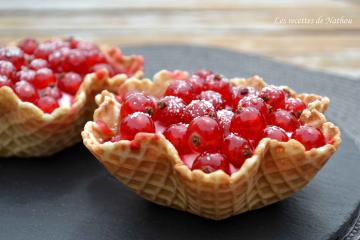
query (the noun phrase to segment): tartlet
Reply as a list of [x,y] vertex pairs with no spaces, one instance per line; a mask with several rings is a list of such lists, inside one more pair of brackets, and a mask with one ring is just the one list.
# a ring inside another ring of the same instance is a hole
[[[323,113],[330,103],[328,98],[312,94],[298,94],[287,86],[280,87],[288,96],[301,99],[306,104],[306,108],[297,116],[302,125],[320,129],[326,141],[322,146],[306,150],[302,143],[294,139],[290,139],[284,142],[266,137],[261,139],[253,151],[252,156],[247,158],[238,169],[230,173],[222,170],[211,171],[207,172],[208,168],[191,170],[191,166],[183,160],[179,151],[174,146],[161,132],[152,133],[138,132],[133,139],[128,140],[115,137],[120,127],[122,103],[118,96],[105,90],[95,98],[99,106],[94,115],[94,121],[88,122],[85,126],[82,136],[85,145],[112,175],[143,198],[158,204],[189,212],[205,218],[217,220],[224,219],[247,211],[254,210],[287,198],[304,187],[316,174],[338,148],[341,142],[340,131],[333,123],[327,121]],[[189,75],[185,72],[171,72],[163,70],[156,74],[153,81],[146,79],[140,80],[133,78],[126,81],[117,92],[121,97],[132,91],[141,91],[146,94],[158,97],[163,96],[172,80],[185,78]],[[260,91],[267,85],[258,75],[247,79],[231,79],[230,83],[234,86],[241,87],[250,87]]]
[[[130,56],[123,55],[120,49],[106,46],[99,48],[94,44],[80,41],[73,38],[65,39],[54,39],[40,44],[35,39],[28,38],[18,44],[19,48],[13,46],[0,48],[0,59],[2,64],[0,84],[0,157],[16,156],[21,157],[29,157],[48,156],[81,141],[80,133],[84,125],[91,117],[96,106],[94,99],[95,95],[105,89],[111,89],[121,85],[128,75],[141,78],[143,73],[143,57],[134,55]],[[80,51],[76,44],[83,44],[82,53],[93,51],[104,59],[94,61],[100,63],[83,67],[90,57],[85,58],[85,60],[75,67],[67,62],[70,57],[65,53],[73,51],[73,55],[77,55]],[[61,89],[59,97],[54,100],[50,94],[58,94],[60,78],[64,79],[69,72],[69,78],[75,80],[62,88],[69,88],[68,92]],[[38,82],[34,82],[38,73],[51,73],[51,83]],[[46,50],[52,46],[67,45],[51,51],[55,57],[50,60],[51,56]],[[62,62],[55,62],[56,53],[64,51]],[[7,70],[10,62],[15,68],[14,74]],[[29,86],[36,99],[36,101],[29,97]],[[109,81],[109,75],[118,74]],[[35,84],[42,84],[39,89],[35,88]],[[64,70],[58,69],[66,65],[68,69]],[[19,55],[22,63],[18,63]],[[44,102],[39,100],[47,97]],[[110,70],[105,66],[111,66]],[[42,51],[38,50],[42,46]],[[21,99],[19,94],[23,94]],[[101,66],[100,62],[106,67]],[[51,90],[55,89],[56,93]]]

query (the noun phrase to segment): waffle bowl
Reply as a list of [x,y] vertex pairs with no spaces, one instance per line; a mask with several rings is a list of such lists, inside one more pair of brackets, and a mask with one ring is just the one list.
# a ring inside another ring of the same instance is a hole
[[134,55],[132,56],[126,56],[121,53],[120,49],[103,46],[101,49],[107,56],[109,60],[122,74],[109,78],[107,72],[101,71],[85,75],[84,79],[74,98],[73,104],[69,107],[62,106],[58,108],[50,114],[46,114],[33,104],[28,102],[21,101],[11,88],[5,86],[0,88],[0,157],[8,157],[12,156],[23,157],[38,157],[51,155],[63,149],[81,141],[80,133],[84,125],[91,117],[96,106],[94,99],[96,94],[100,92],[104,89],[108,89],[114,91],[127,79],[127,75],[132,75],[141,78],[143,73],[143,57]]
[[[327,121],[322,112],[328,107],[329,99],[317,95],[303,94],[298,95],[288,87],[283,87],[289,94],[298,96],[308,105],[308,109],[304,110],[299,120],[305,124],[320,127],[328,143],[324,146],[306,151],[303,145],[295,140],[280,142],[267,138],[262,139],[255,150],[254,155],[246,160],[241,169],[230,176],[221,171],[206,174],[199,170],[192,171],[182,162],[176,149],[162,134],[138,133],[132,141],[122,140],[118,142],[104,142],[102,133],[95,122],[100,120],[104,122],[115,132],[118,127],[118,121],[120,114],[120,104],[112,93],[105,91],[96,97],[99,107],[94,114],[94,122],[88,122],[85,126],[82,136],[85,145],[106,168],[113,175],[120,181],[143,198],[158,204],[189,212],[208,219],[221,220],[248,211],[260,208],[284,199],[303,188],[316,174],[338,148],[341,142],[339,129],[332,123]],[[172,72],[160,71],[154,78],[153,82],[147,79],[140,81],[133,77],[120,87],[119,94],[123,93],[129,90],[137,89],[156,96],[162,95],[172,76]],[[248,79],[231,79],[235,85],[261,88],[267,84],[259,77],[255,76]]]

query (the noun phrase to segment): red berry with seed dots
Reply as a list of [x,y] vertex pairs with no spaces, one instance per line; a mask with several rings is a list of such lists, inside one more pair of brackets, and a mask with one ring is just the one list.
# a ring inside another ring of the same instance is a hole
[[26,101],[28,102],[35,103],[38,101],[39,97],[39,96],[34,86],[29,83],[29,82],[24,81],[20,81],[16,83],[14,88],[15,92],[22,101]]
[[296,140],[303,144],[305,148],[305,150],[310,150],[313,148],[317,148],[325,145],[326,141],[324,136],[322,132],[318,129],[314,127],[308,126],[300,126],[299,128],[294,131],[291,137],[291,138]]
[[171,81],[165,92],[165,96],[175,96],[180,98],[187,104],[191,102],[193,98],[193,92],[192,87],[188,82],[181,80],[174,80],[176,81]]
[[249,159],[253,154],[253,149],[249,141],[244,138],[241,137],[234,134],[231,134],[226,137],[225,137],[222,148],[222,152],[227,158],[235,167],[240,168],[248,157]]
[[252,96],[247,96],[240,100],[237,109],[239,109],[249,107],[253,107],[260,111],[265,118],[268,115],[269,111],[268,105],[266,104],[262,98],[256,96],[250,95]]
[[291,132],[298,128],[300,124],[299,122],[293,114],[287,111],[282,109],[279,109],[269,114],[266,120],[269,125],[274,125],[282,128],[286,131]]
[[42,97],[38,100],[37,105],[44,113],[51,113],[56,109],[60,106],[59,105],[56,99],[52,97],[48,96],[44,96],[46,97]]
[[211,153],[205,152],[201,154],[195,159],[191,169],[194,170],[198,169],[203,171],[203,172],[208,174],[214,172],[218,170],[222,170],[225,173],[230,175],[231,174],[229,164],[226,158],[223,154],[219,153]]
[[148,133],[155,133],[155,126],[153,121],[149,115],[145,113],[140,112],[136,112],[127,116],[121,120],[120,125],[120,130],[122,139],[129,140],[135,139],[134,138],[136,134],[141,132]]
[[143,112],[149,114],[151,117],[154,113],[155,109],[155,104],[152,99],[146,96],[142,93],[138,93],[128,96],[121,106],[121,118],[123,118],[126,116],[135,112]]
[[217,118],[219,123],[222,127],[224,132],[224,136],[226,136],[230,134],[230,126],[232,118],[234,114],[232,111],[226,109],[222,109],[222,110],[217,111]]
[[267,86],[263,88],[260,92],[260,96],[265,102],[271,106],[272,106],[273,111],[274,110],[285,107],[285,94],[283,90],[278,87],[274,86],[270,85],[272,86]]
[[30,68],[34,70],[38,70],[42,68],[47,68],[48,66],[48,64],[46,60],[42,59],[33,59],[30,64]]
[[58,87],[63,91],[72,95],[75,95],[79,88],[81,84],[83,79],[82,78],[80,75],[74,72],[70,72],[68,73],[67,73],[58,80]]
[[179,119],[183,114],[184,109],[186,105],[185,104],[183,100],[177,97],[173,96],[165,96],[158,101],[155,115],[155,119],[158,120],[167,126],[171,124],[173,124],[179,122]]
[[19,42],[18,46],[24,53],[29,54],[33,54],[37,48],[38,46],[38,41],[33,38],[29,37],[30,38],[26,38]]
[[210,102],[215,108],[217,110],[224,108],[225,105],[221,94],[217,92],[210,90],[206,91],[202,91],[196,98],[200,100],[205,100]]
[[298,98],[294,98],[290,97],[291,98],[286,99],[285,104],[285,109],[290,112],[292,112],[298,119],[305,108],[306,110],[306,106],[305,104],[302,100]]
[[204,79],[196,75],[192,75],[191,77],[186,80],[191,86],[194,93],[195,94],[200,94],[204,89],[203,90],[204,84]]
[[214,152],[218,150],[221,146],[223,138],[223,130],[217,121],[207,116],[201,116],[203,117],[198,117],[192,120],[188,127],[186,135],[187,135],[187,141],[189,146],[191,150],[198,152],[203,152],[205,151],[210,152]]
[[54,98],[58,100],[62,97],[62,93],[58,87],[56,86],[50,86],[40,91],[40,95],[43,96],[48,96]]
[[286,134],[285,130],[277,126],[267,126],[264,130],[263,138],[269,138],[277,140],[283,142],[287,142],[289,139],[288,135]]
[[20,48],[16,47],[6,47],[0,49],[0,60],[5,60],[11,62],[17,70],[20,70],[21,66],[23,65],[24,61],[25,60],[23,51]]
[[188,123],[192,121],[193,119],[197,117],[204,116],[216,117],[216,110],[212,104],[208,101],[202,100],[193,100],[190,104],[186,106],[183,112],[183,114],[181,118],[184,123]]
[[16,75],[16,69],[14,65],[11,62],[7,61],[0,60],[0,75],[6,76],[7,78],[11,79],[15,79]]
[[0,88],[4,86],[13,87],[13,85],[12,81],[5,76],[1,75],[0,76]]
[[169,140],[174,146],[180,154],[185,153],[189,151],[188,147],[187,142],[186,134],[188,125],[186,124],[180,123],[176,123],[178,124],[173,124],[168,127],[164,132],[163,134],[167,140]]
[[31,70],[21,70],[16,73],[16,81],[19,81],[23,80],[29,82],[29,83],[33,83],[33,82],[35,78],[35,73],[36,75],[35,71]]
[[258,95],[258,91],[255,88],[251,87],[241,87],[236,86],[232,87],[232,100],[231,104],[232,108],[236,111],[240,100],[247,96],[256,96]]
[[232,89],[228,79],[227,79],[220,75],[209,75],[206,79],[204,85],[204,89],[207,90],[212,90],[221,94],[223,99],[227,102],[230,103],[232,98]]
[[230,130],[231,132],[236,133],[245,138],[250,139],[257,140],[261,138],[263,133],[263,131],[266,126],[265,121],[261,113],[257,109],[252,107],[247,107],[249,108],[244,108],[235,113],[231,121]]
[[56,82],[55,76],[50,68],[42,68],[38,70],[37,70],[35,74],[35,79],[34,77],[33,85],[38,89],[42,89]]

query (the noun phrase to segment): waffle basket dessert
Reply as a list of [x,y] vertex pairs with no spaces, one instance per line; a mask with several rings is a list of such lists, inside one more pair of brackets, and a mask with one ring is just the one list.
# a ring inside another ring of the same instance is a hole
[[[131,140],[108,141],[99,122],[108,126],[108,134],[115,135],[119,128],[119,119],[121,119],[121,104],[113,94],[107,91],[103,92],[95,98],[99,106],[94,115],[94,121],[87,123],[82,134],[84,144],[105,167],[113,175],[120,181],[143,198],[158,204],[189,212],[205,218],[217,220],[224,219],[247,211],[254,210],[287,198],[304,187],[316,174],[338,148],[341,142],[339,129],[332,123],[327,121],[323,113],[330,103],[328,98],[310,94],[299,94],[287,87],[281,87],[289,96],[300,98],[307,106],[298,118],[302,125],[319,128],[327,141],[325,145],[307,150],[302,143],[294,139],[286,141],[280,141],[266,137],[258,143],[251,157],[247,158],[239,169],[227,173],[221,170],[208,172],[197,169],[191,170],[191,166],[180,156],[179,152],[170,141],[166,139],[162,133],[150,133],[140,132]],[[145,79],[141,81],[135,78],[130,79],[119,88],[120,95],[133,90],[137,90],[156,97],[163,96],[170,82],[174,80],[174,74],[167,71],[162,71],[154,76],[154,81]],[[267,84],[259,77],[255,76],[248,79],[233,79],[229,81],[234,85],[240,87],[251,87],[261,91]]]
[[[57,85],[52,82],[48,87],[40,86],[39,95],[35,91],[37,99],[36,103],[29,98],[29,91],[33,89],[32,85],[40,84],[41,74],[50,72],[60,78],[66,78],[66,71],[61,69],[57,73],[55,69],[65,66],[64,58],[57,61],[56,57],[64,57],[67,52],[74,53],[71,60],[75,61],[79,50],[74,47],[68,47],[69,44],[75,44],[75,39],[66,40],[67,47],[57,51],[51,48],[49,52],[53,51],[53,55],[45,55],[47,48],[65,43],[61,40],[52,40],[51,44],[46,42],[43,45],[39,44],[37,50],[29,49],[36,40],[28,39],[22,51],[14,47],[2,48],[0,52],[0,149],[0,157],[7,157],[11,156],[26,157],[48,156],[81,141],[80,133],[84,125],[91,117],[96,106],[94,99],[96,94],[105,89],[113,90],[126,80],[127,75],[141,78],[143,67],[143,56],[124,56],[120,49],[103,46],[100,51],[95,45],[86,45],[76,40],[76,44],[83,44],[84,51],[97,53],[106,58],[107,64],[112,66],[111,72],[107,69],[95,68],[91,71],[80,69],[85,64],[81,63],[72,68],[67,65],[71,71],[69,77],[76,80],[76,76],[81,76],[79,86],[75,88],[70,81],[64,88],[72,88],[73,94],[63,94],[61,100],[68,100],[63,104],[53,103],[57,106],[49,110],[49,105],[40,104],[41,94],[48,98],[46,91],[58,90]],[[16,68],[12,76],[6,67],[12,66],[11,61]],[[120,73],[110,80],[109,74]],[[16,66],[19,57],[23,61]],[[61,51],[65,55],[55,55]],[[27,51],[36,52],[28,55]],[[41,45],[45,47],[40,52]],[[63,95],[71,96],[65,99]],[[19,97],[22,93],[24,100]],[[74,71],[79,69],[80,74]],[[26,77],[30,78],[23,81]],[[29,88],[29,82],[32,84]]]

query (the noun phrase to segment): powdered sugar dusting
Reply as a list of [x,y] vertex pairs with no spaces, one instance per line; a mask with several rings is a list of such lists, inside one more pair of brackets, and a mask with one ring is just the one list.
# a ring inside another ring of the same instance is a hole
[[185,108],[184,115],[184,121],[189,122],[196,117],[208,115],[215,113],[215,109],[213,105],[208,101],[204,100],[194,100]]
[[217,111],[217,116],[218,120],[222,127],[223,127],[225,136],[229,134],[230,133],[229,130],[231,122],[231,120],[234,114],[232,111],[226,109],[222,109],[222,110]]

